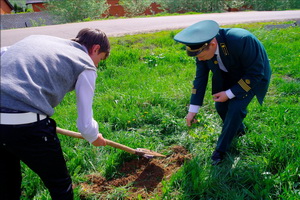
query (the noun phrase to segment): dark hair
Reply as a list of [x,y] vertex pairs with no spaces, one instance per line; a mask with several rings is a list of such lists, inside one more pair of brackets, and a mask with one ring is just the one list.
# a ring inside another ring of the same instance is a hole
[[85,28],[81,30],[80,30],[77,35],[75,39],[71,39],[74,41],[79,43],[87,48],[88,52],[90,52],[91,48],[96,44],[100,45],[100,49],[98,53],[104,52],[105,54],[106,52],[106,57],[108,57],[110,52],[110,44],[108,39],[105,33],[102,31],[98,29]]

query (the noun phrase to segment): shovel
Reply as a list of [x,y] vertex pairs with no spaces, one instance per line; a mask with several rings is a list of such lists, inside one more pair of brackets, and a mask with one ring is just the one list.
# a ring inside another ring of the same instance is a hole
[[[131,154],[133,154],[144,157],[148,159],[155,157],[166,157],[166,156],[153,151],[147,149],[141,148],[134,149],[119,143],[111,141],[112,140],[105,139],[107,145],[109,145],[109,146],[123,150]],[[83,139],[83,137],[80,133],[64,129],[57,127],[56,130],[56,132],[62,134],[62,135],[71,136],[71,137]]]

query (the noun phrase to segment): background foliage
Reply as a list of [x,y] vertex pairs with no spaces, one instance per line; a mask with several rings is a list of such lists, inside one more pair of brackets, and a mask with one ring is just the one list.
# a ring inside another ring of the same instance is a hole
[[146,10],[146,9],[150,7],[150,6],[153,1],[151,0],[120,0],[119,3],[121,5],[122,5],[127,14],[126,15],[130,17],[131,16],[137,16],[143,14]]
[[294,0],[258,0],[260,1],[254,0],[203,0],[199,1],[191,0],[156,0],[152,2],[158,3],[165,12],[170,13],[198,12],[223,12],[231,8],[235,8],[239,10],[274,10],[295,9],[300,9],[300,1]]
[[225,6],[225,0],[203,0],[199,1],[187,0],[166,0],[168,1],[162,0],[158,0],[154,1],[157,2],[165,12],[171,13],[175,13],[194,12],[219,12],[224,10]]
[[[145,10],[150,7],[151,3],[156,3],[160,5],[159,8],[162,9],[164,14],[171,13],[179,13],[194,12],[198,13],[205,12],[223,12],[232,8],[239,10],[273,10],[296,9],[300,9],[300,1],[296,0],[264,0],[258,1],[254,0],[197,0],[199,1],[192,0],[120,0],[119,4],[123,6],[126,16],[131,17],[144,15]],[[90,0],[86,1],[78,0],[49,0],[47,5],[48,12],[60,23],[83,21],[98,19],[107,17],[107,13],[110,6],[108,5],[106,0]]]
[[106,1],[107,0],[90,0],[86,1],[78,0],[49,0],[46,5],[47,10],[55,19],[61,23],[76,22],[76,21],[91,20],[99,19],[105,13],[109,7]]

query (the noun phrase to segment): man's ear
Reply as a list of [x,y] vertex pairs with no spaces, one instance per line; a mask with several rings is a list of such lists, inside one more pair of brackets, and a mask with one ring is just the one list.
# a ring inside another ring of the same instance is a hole
[[212,47],[217,46],[217,42],[216,39],[213,39],[210,43],[210,44]]
[[100,49],[100,45],[98,44],[94,44],[96,45],[93,45],[90,51],[90,54],[98,54],[98,53]]

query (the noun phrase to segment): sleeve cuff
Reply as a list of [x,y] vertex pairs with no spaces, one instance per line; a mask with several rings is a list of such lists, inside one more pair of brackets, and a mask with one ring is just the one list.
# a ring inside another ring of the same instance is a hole
[[200,106],[198,105],[192,105],[192,103],[189,107],[189,112],[195,113],[199,113],[198,112],[200,108]]
[[87,125],[82,124],[79,122],[77,122],[78,129],[80,133],[81,133],[85,140],[86,140],[91,143],[95,141],[97,139],[98,135],[98,124],[93,118],[92,120],[92,124],[85,124]]
[[231,99],[235,97],[235,96],[230,89],[229,89],[225,91],[226,94],[229,99]]

